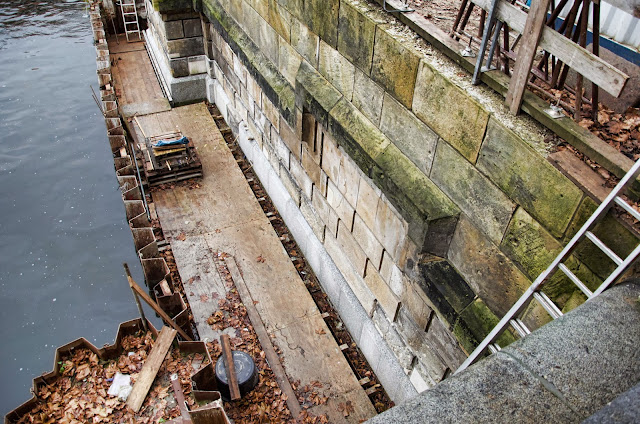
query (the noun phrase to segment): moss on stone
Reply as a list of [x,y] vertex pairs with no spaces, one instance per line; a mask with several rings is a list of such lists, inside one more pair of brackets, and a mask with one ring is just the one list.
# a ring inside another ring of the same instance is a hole
[[338,102],[344,96],[337,90],[314,68],[306,61],[302,61],[296,77],[296,83],[295,92],[297,105],[301,109],[305,109],[312,113],[318,122],[326,128],[328,128],[329,116],[329,112]]
[[[490,333],[500,320],[485,304],[481,299],[477,299],[462,311],[454,327],[454,333],[460,343],[468,353],[473,351],[482,340]],[[505,347],[517,339],[507,330],[498,338],[497,342],[500,347]]]
[[407,108],[411,110],[414,93],[420,60],[419,54],[401,43],[398,39],[388,32],[390,27],[383,25],[377,25],[375,33],[375,42],[371,75],[372,79],[380,84],[399,101]]
[[339,13],[339,24],[337,48],[340,53],[366,74],[370,75],[374,46],[376,23],[360,11],[352,4],[348,1],[342,1]]
[[338,21],[340,0],[305,0],[304,5],[303,20],[313,32],[319,35],[321,39],[334,48],[337,46],[338,30]]
[[543,157],[532,149],[528,144],[514,133],[492,118],[489,122],[486,135],[478,161],[478,168],[509,196],[524,208],[557,238],[562,236],[579,205],[583,195],[582,191]]

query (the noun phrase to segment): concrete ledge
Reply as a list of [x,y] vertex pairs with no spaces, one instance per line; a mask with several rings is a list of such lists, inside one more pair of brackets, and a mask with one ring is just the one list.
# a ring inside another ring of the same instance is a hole
[[[243,151],[292,234],[326,292],[331,302],[341,316],[350,318],[344,322],[359,347],[365,344],[377,347],[365,353],[366,357],[391,399],[397,403],[406,401],[418,394],[390,349],[377,331],[363,332],[363,328],[375,328],[373,323],[320,241],[316,236],[270,163],[255,139],[250,134],[246,123],[242,122],[239,127],[238,141]],[[220,110],[228,111],[229,101],[222,90],[215,90],[215,102]]]
[[390,422],[399,423],[485,422],[498,423],[531,422],[580,422],[640,382],[640,356],[636,353],[640,341],[640,279],[616,286],[559,319],[548,324],[522,340],[516,342],[461,373],[450,378],[405,404],[396,407],[368,421],[373,424]]

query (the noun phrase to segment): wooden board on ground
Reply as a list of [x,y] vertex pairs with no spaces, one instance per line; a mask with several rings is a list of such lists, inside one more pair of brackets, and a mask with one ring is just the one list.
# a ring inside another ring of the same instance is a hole
[[142,370],[139,374],[131,392],[127,400],[127,405],[135,412],[139,411],[159,370],[177,333],[174,329],[165,326],[161,330],[149,355],[145,361]]
[[122,114],[126,117],[136,114],[140,115],[170,110],[169,101],[165,98],[152,66],[149,60],[143,41],[127,43],[120,40],[119,46],[112,37],[109,41],[109,48],[112,60],[112,75],[115,88],[118,93],[118,101]]
[[[176,108],[169,112],[138,117],[146,132],[160,133],[174,131],[177,125],[194,143],[203,166],[204,177],[199,188],[178,187],[154,193],[154,201],[165,235],[172,239],[172,247],[177,264],[182,273],[184,259],[201,253],[193,247],[205,245],[214,251],[222,251],[234,256],[252,298],[259,302],[255,306],[275,344],[282,353],[284,368],[290,380],[299,380],[301,386],[317,383],[322,386],[317,389],[328,398],[327,404],[310,407],[309,411],[314,414],[327,414],[330,422],[359,422],[375,415],[375,409],[358,382],[286,252],[269,222],[206,108],[202,103]],[[351,402],[355,410],[346,418],[339,409],[339,405]],[[214,255],[210,249],[202,255]],[[188,294],[191,290],[188,284],[184,288]],[[277,293],[288,293],[284,297]],[[194,244],[191,239],[199,240]]]
[[605,186],[606,180],[594,171],[584,162],[568,149],[564,149],[548,156],[549,161],[573,182],[580,187],[593,199],[598,201],[598,203],[602,202],[612,189]]
[[247,313],[257,335],[268,362],[275,376],[279,386],[282,391],[287,397],[287,405],[293,417],[297,417],[302,411],[296,395],[287,377],[286,373],[274,348],[270,338],[259,314],[255,306],[254,301],[249,292],[233,257],[227,257],[225,262],[234,282],[239,295],[247,311]]

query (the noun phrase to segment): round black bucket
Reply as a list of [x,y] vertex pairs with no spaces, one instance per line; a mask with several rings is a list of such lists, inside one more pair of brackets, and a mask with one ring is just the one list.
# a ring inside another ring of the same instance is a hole
[[[244,352],[238,351],[232,351],[233,359],[239,387],[242,396],[251,391],[257,385],[259,378],[254,362],[251,356]],[[222,354],[218,359],[215,366],[215,373],[219,391],[225,401],[230,401],[230,394],[225,366]]]

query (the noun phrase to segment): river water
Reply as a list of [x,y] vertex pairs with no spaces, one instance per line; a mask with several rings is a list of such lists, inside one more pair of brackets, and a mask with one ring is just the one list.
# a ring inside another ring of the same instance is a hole
[[138,316],[123,273],[122,262],[128,262],[137,281],[143,282],[114,171],[104,121],[91,96],[90,84],[97,88],[95,53],[89,20],[84,14],[84,2],[66,0],[28,1],[4,0],[0,3],[0,325],[2,338],[0,352],[0,412],[2,416],[31,397],[29,391],[34,377],[52,369],[55,347],[83,336],[99,347],[114,340],[118,323]]

